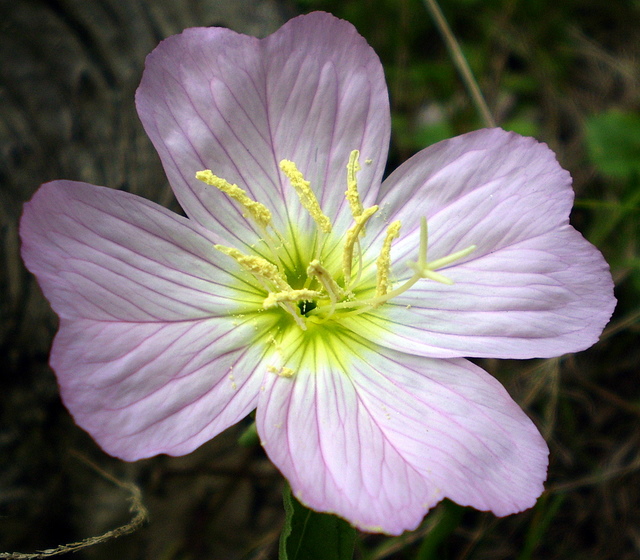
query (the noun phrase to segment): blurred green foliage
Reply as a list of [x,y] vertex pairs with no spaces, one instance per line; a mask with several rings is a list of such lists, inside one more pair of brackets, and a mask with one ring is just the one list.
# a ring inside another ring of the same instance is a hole
[[[565,122],[564,109],[587,101],[573,96],[572,87],[589,85],[575,82],[576,75],[583,71],[585,50],[617,48],[627,29],[629,37],[637,36],[638,2],[616,2],[616,10],[598,0],[553,2],[546,0],[442,0],[440,5],[457,38],[499,124],[504,128],[544,139],[572,124]],[[394,121],[394,139],[402,159],[431,143],[456,133],[461,133],[481,126],[447,55],[445,47],[421,0],[298,0],[297,4],[302,11],[325,10],[352,22],[378,53],[384,65],[390,89]],[[623,30],[610,33],[612,26]],[[604,50],[599,55],[606,58],[608,52]]]
[[621,270],[630,280],[628,286],[640,298],[640,259],[638,255],[637,241],[640,237],[640,113],[613,109],[588,117],[585,122],[585,143],[589,161],[606,181],[607,190],[599,200],[578,200],[578,206],[589,207],[593,214],[592,226],[589,233],[590,240],[599,246],[607,246],[610,264]]
[[585,124],[585,139],[589,157],[594,166],[604,175],[611,178],[627,181],[640,174],[640,114],[613,109],[588,118]]
[[320,513],[304,508],[292,494],[290,487],[286,484],[283,495],[286,516],[280,540],[279,560],[351,560],[353,556],[356,531],[347,521],[333,515]]

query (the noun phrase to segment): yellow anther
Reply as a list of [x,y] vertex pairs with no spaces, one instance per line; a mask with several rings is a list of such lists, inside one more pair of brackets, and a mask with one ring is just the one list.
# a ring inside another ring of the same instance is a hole
[[253,200],[245,194],[247,193],[235,184],[231,184],[225,180],[213,174],[211,170],[205,170],[196,172],[196,179],[215,187],[224,193],[244,207],[252,219],[263,228],[271,224],[271,213],[265,205]]
[[[262,285],[267,290],[272,291],[270,288],[275,287],[277,291],[287,292],[293,290],[284,276],[276,266],[262,257],[251,255],[247,255],[236,249],[227,247],[220,245],[214,245],[214,248],[235,259],[244,269],[252,274]],[[278,304],[290,314],[301,329],[306,331],[306,327],[303,316],[301,317],[295,305],[290,302],[285,301]]]
[[302,301],[307,301],[317,299],[323,295],[319,292],[314,290],[304,289],[297,290],[290,290],[270,293],[263,303],[263,307],[267,309],[275,307],[281,303],[294,303]]
[[316,277],[327,293],[332,303],[334,303],[343,297],[344,293],[343,291],[330,274],[320,263],[317,259],[310,262],[307,269],[307,275],[310,277]]
[[292,289],[278,268],[272,263],[261,257],[253,255],[247,255],[236,249],[227,247],[220,245],[214,245],[214,248],[233,258],[246,270],[252,274],[258,279],[272,283],[279,291],[287,291]]
[[366,223],[378,209],[377,205],[368,208],[361,213],[361,215],[354,217],[355,223],[347,232],[343,253],[343,264],[344,283],[347,289],[351,281],[353,262],[353,252],[359,236]]
[[295,370],[291,369],[292,368],[284,367],[278,368],[272,365],[268,365],[267,370],[271,373],[273,373],[281,377],[290,378],[295,374]]
[[357,187],[356,173],[361,170],[358,159],[359,157],[359,150],[353,150],[350,155],[347,167],[347,190],[345,194],[346,199],[349,203],[353,217],[355,218],[359,216],[363,213],[363,208]]
[[387,295],[389,288],[389,278],[391,262],[390,253],[392,243],[399,235],[401,225],[400,221],[392,222],[387,229],[386,235],[381,252],[376,262],[377,268],[376,297]]
[[291,184],[295,190],[303,206],[307,210],[318,226],[324,233],[330,233],[332,229],[331,221],[322,211],[315,195],[310,186],[310,182],[305,180],[302,174],[297,168],[294,162],[287,160],[282,160],[279,165],[284,174],[288,177]]

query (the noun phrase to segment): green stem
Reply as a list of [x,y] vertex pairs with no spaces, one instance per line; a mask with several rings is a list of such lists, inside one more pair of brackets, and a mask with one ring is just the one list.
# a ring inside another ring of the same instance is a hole
[[457,41],[436,1],[437,0],[424,0],[425,5],[432,17],[448,49],[453,61],[470,96],[485,125],[491,128],[497,126],[490,112],[485,100]]

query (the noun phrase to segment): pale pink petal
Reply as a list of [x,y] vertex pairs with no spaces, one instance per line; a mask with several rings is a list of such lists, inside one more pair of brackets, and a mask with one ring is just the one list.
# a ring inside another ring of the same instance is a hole
[[239,280],[237,266],[213,247],[211,234],[195,223],[149,201],[121,191],[68,181],[57,181],[43,185],[25,206],[20,228],[23,258],[27,266],[36,276],[45,295],[61,318],[78,317],[97,320],[146,321],[167,321],[203,318],[228,314],[232,310],[262,302],[254,287]]
[[613,310],[612,283],[608,267],[601,254],[570,226],[563,226],[554,233],[530,239],[440,272],[455,282],[452,286],[423,279],[406,292],[372,313],[364,314],[347,323],[360,334],[381,345],[419,355],[435,357],[454,357],[463,356],[509,358],[551,357],[588,348],[597,341]]
[[255,339],[255,325],[225,318],[213,318],[189,321],[155,322],[117,322],[82,320],[62,321],[51,352],[51,365],[57,375],[63,401],[79,426],[86,430],[106,452],[126,460],[134,460],[159,454],[183,455],[190,452],[240,420],[255,408],[262,376],[255,368],[262,358],[265,346],[253,343]]
[[421,475],[407,463],[395,449],[361,401],[351,380],[342,372],[324,366],[298,372],[292,379],[280,377],[272,373],[267,376],[260,397],[256,415],[258,431],[268,456],[288,480],[294,494],[303,504],[317,511],[333,513],[345,518],[362,530],[395,534],[416,528],[429,508],[443,497],[435,488],[430,488]]
[[358,176],[362,191],[370,202],[376,195],[386,161],[390,122],[387,92],[381,65],[376,54],[350,24],[325,13],[315,13],[293,19],[263,41],[220,28],[193,28],[165,40],[149,55],[137,98],[138,112],[147,132],[158,151],[176,196],[188,215],[234,244],[250,243],[241,211],[222,195],[194,178],[196,171],[206,169],[246,190],[255,199],[268,205],[274,213],[274,225],[284,232],[290,221],[304,229],[310,219],[306,212],[301,212],[299,202],[278,164],[281,159],[293,160],[312,185],[326,214],[333,218],[345,204],[343,194],[346,189],[346,166],[351,150],[360,149],[363,169]]
[[418,258],[419,218],[426,216],[429,227],[428,259],[432,261],[472,245],[478,245],[473,254],[438,271],[455,282],[451,287],[426,279],[358,323],[359,332],[383,345],[432,357],[478,356],[512,358],[550,357],[587,348],[597,341],[615,306],[611,274],[601,254],[568,224],[573,195],[569,174],[559,166],[551,150],[533,140],[495,129],[479,131],[448,140],[426,149],[398,169],[384,185],[388,192],[382,203],[385,219],[402,221],[402,235],[391,251],[397,281],[408,278],[414,273],[403,263]]
[[416,528],[429,508],[446,496],[461,504],[504,515],[532,506],[541,492],[546,473],[547,446],[532,423],[514,403],[500,384],[479,368],[464,360],[432,360],[389,351],[381,355],[355,338],[351,340],[344,338],[306,348],[307,362],[290,378],[267,375],[257,408],[257,428],[269,457],[288,479],[295,495],[306,505],[316,510],[337,513],[362,529],[396,534]]
[[[474,220],[465,218],[481,204],[481,215],[503,207],[505,212],[519,206],[539,219],[532,222],[523,216],[514,216],[511,222],[495,233],[482,231],[481,242],[490,235],[491,245],[507,244],[536,232],[541,233],[567,221],[573,200],[570,174],[559,165],[554,154],[546,145],[530,138],[496,128],[478,130],[439,142],[419,152],[396,169],[382,184],[380,203],[390,219],[403,219],[409,229],[416,227],[423,215],[433,220],[442,211],[457,203],[456,211],[441,222],[448,227],[444,232],[432,231],[433,241],[450,237],[447,233],[452,227],[457,234],[460,220],[473,224],[460,232],[464,234],[473,229]],[[450,245],[441,248],[447,252],[454,241],[449,241]],[[522,230],[512,227],[519,224]]]
[[261,379],[252,375],[262,356],[264,345],[254,344],[259,329],[268,330],[270,325],[259,326],[256,318],[245,324],[236,315],[248,306],[255,309],[263,297],[250,282],[237,276],[238,270],[226,271],[222,266],[236,265],[214,248],[210,234],[200,226],[157,205],[124,192],[75,182],[61,181],[45,184],[26,205],[21,223],[22,251],[26,265],[37,276],[43,291],[62,320],[49,359],[59,381],[63,400],[78,424],[89,432],[106,451],[128,461],[161,453],[186,454],[239,420],[254,408]]
[[497,381],[483,370],[465,359],[442,360],[422,358],[397,352],[375,353],[366,360],[353,361],[350,376],[362,401],[399,454],[426,479],[430,488],[461,505],[466,505],[502,516],[518,512],[531,507],[542,492],[548,464],[548,448],[535,426]]

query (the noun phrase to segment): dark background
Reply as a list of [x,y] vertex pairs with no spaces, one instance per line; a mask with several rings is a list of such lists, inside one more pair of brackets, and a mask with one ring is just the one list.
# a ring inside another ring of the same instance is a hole
[[[393,116],[391,168],[435,140],[482,127],[421,0],[155,0],[0,0],[0,550],[29,552],[101,534],[130,520],[128,494],[77,457],[80,453],[123,482],[134,482],[142,491],[151,521],[133,534],[75,553],[77,559],[275,559],[282,521],[281,478],[259,449],[236,444],[243,426],[235,427],[185,458],[160,457],[129,464],[107,457],[74,423],[60,402],[54,377],[46,362],[57,320],[20,260],[17,227],[22,205],[44,181],[63,177],[131,191],[178,210],[158,159],[137,118],[133,100],[146,56],[162,38],[191,26],[220,25],[257,36],[267,35],[295,14],[321,8],[352,21],[382,57],[390,88]],[[500,125],[547,141],[573,176],[578,197],[572,222],[608,257],[617,285],[618,309],[600,344],[579,355],[544,361],[485,361],[481,364],[499,378],[540,427],[553,453],[547,490],[534,510],[503,519],[444,503],[434,509],[419,531],[397,539],[360,535],[356,557],[367,559],[631,559],[640,557],[640,345],[638,341],[640,310],[639,206],[640,198],[640,6],[637,1],[567,0],[442,0],[442,6]]]
[[69,178],[130,191],[178,209],[157,156],[137,117],[133,101],[146,56],[161,39],[191,26],[220,25],[261,37],[274,31],[295,12],[274,0],[165,0],[0,0],[0,222],[1,232],[0,311],[1,379],[0,417],[0,551],[34,551],[100,534],[130,520],[128,495],[87,466],[72,453],[77,450],[123,481],[134,481],[142,487],[152,521],[137,534],[75,554],[74,558],[240,558],[242,552],[260,546],[267,533],[269,545],[276,539],[281,514],[280,477],[260,452],[238,448],[236,434],[225,435],[184,459],[159,458],[128,465],[107,456],[74,423],[60,402],[55,379],[48,367],[48,351],[58,323],[33,278],[20,262],[17,226],[22,207],[42,182],[58,178]]

